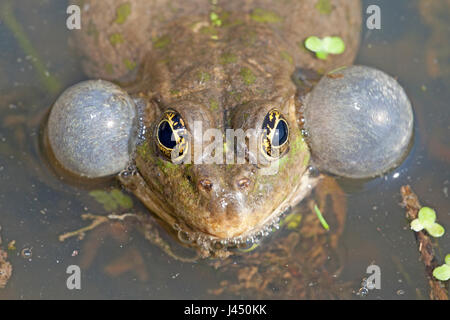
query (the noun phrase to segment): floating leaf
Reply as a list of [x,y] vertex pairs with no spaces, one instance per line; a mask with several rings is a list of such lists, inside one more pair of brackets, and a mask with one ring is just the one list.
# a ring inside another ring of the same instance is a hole
[[445,263],[448,265],[450,265],[450,254],[447,254],[445,258]]
[[93,197],[96,201],[103,205],[104,209],[107,211],[113,211],[118,209],[119,207],[123,209],[132,209],[133,205],[132,199],[128,196],[124,194],[118,189],[113,189],[110,193],[102,190],[93,190],[88,194]]
[[345,50],[345,44],[343,40],[339,37],[325,37],[321,39],[316,36],[310,36],[305,40],[304,44],[307,49],[311,51],[316,53],[316,57],[320,59],[325,60],[329,54],[342,54]]
[[443,265],[438,267],[433,270],[433,276],[439,280],[444,281],[446,281],[450,279],[450,265],[446,264]]
[[128,196],[124,194],[118,189],[113,189],[110,194],[118,204],[118,205],[124,209],[130,209],[133,207],[133,203],[132,199]]
[[440,225],[437,223],[435,223],[429,227],[426,228],[427,231],[431,236],[436,237],[440,237],[445,233],[445,229]]
[[434,210],[428,207],[422,207],[419,212],[418,214],[418,218],[421,224],[426,228],[431,227],[434,223],[436,219],[436,214]]
[[314,52],[318,52],[323,51],[323,44],[321,39],[315,36],[309,36],[305,41],[305,47],[309,50]]
[[345,45],[343,40],[339,37],[324,37],[322,41],[323,50],[322,51],[332,54],[340,54],[344,52],[345,50]]
[[423,225],[420,223],[419,219],[414,219],[411,223],[411,229],[415,231],[416,232],[418,232],[424,229]]
[[103,206],[106,211],[111,211],[116,210],[118,206],[116,202],[112,198],[108,192],[101,190],[94,190],[89,193],[90,197],[91,196],[98,202],[103,205]]

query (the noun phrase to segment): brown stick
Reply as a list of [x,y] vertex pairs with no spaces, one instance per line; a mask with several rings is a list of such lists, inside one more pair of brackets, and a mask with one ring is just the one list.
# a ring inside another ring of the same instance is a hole
[[[448,300],[448,296],[447,291],[440,281],[434,278],[432,274],[433,271],[438,265],[434,252],[434,248],[430,237],[423,231],[415,232],[415,235],[422,261],[425,265],[425,269],[430,289],[430,299],[435,300]],[[418,213],[421,207],[418,198],[408,184],[400,188],[403,201],[402,202],[402,206],[406,208],[406,217],[410,222],[418,217]]]

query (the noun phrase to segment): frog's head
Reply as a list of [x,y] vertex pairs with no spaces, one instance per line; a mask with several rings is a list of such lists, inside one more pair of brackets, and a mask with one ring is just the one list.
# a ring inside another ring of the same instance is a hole
[[136,165],[153,195],[153,202],[163,199],[163,204],[155,205],[154,211],[165,211],[161,215],[171,215],[181,229],[188,232],[201,232],[207,236],[220,239],[246,238],[261,233],[275,222],[281,211],[286,210],[296,192],[309,159],[309,152],[296,121],[293,99],[286,100],[275,99],[270,101],[252,101],[238,107],[228,113],[213,112],[207,107],[188,101],[180,101],[165,108],[152,122],[147,132],[145,142],[137,147]]
[[[379,71],[370,68],[355,66],[339,71],[338,75],[324,77],[304,99],[302,109],[296,109],[293,96],[264,99],[248,99],[246,103],[231,108],[218,100],[217,110],[206,107],[201,99],[180,99],[165,103],[145,101],[147,106],[136,107],[136,99],[132,99],[120,87],[104,81],[88,81],[67,89],[55,104],[49,118],[48,133],[50,144],[56,157],[64,167],[82,176],[95,177],[116,174],[121,171],[120,180],[131,190],[153,211],[171,225],[188,234],[200,234],[202,239],[242,240],[267,231],[283,211],[303,195],[308,183],[304,180],[310,154],[299,125],[298,111],[304,112],[314,162],[320,168],[339,175],[358,178],[378,175],[399,164],[407,149],[412,134],[413,116],[410,103],[403,90],[394,79]],[[137,175],[128,175],[125,168],[135,161]],[[143,123],[146,131],[138,144],[138,123]]]

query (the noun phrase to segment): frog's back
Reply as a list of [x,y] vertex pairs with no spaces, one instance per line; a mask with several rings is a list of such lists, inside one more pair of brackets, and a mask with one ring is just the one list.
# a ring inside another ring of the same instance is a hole
[[[286,49],[276,53],[295,66],[311,68],[318,70],[329,70],[339,66],[351,64],[354,59],[359,40],[361,17],[361,8],[359,0],[276,1],[266,0],[221,1],[215,0],[193,0],[176,2],[165,0],[146,1],[142,0],[112,0],[106,4],[102,1],[84,1],[83,20],[86,26],[76,33],[84,45],[80,50],[86,56],[85,69],[89,76],[113,80],[123,79],[135,73],[146,55],[150,52],[181,41],[175,34],[168,34],[168,29],[179,21],[185,19],[192,22],[188,27],[195,31],[210,35],[210,41],[215,41],[216,35],[226,28],[230,29],[240,25],[259,25],[271,29],[276,36],[283,40]],[[324,36],[337,35],[344,40],[347,50],[341,55],[333,56],[324,61],[316,59],[303,46],[304,40],[311,35]],[[242,38],[245,34],[250,45],[255,32],[251,28],[242,28],[235,35]],[[189,46],[180,47],[179,43],[178,50],[189,51]]]

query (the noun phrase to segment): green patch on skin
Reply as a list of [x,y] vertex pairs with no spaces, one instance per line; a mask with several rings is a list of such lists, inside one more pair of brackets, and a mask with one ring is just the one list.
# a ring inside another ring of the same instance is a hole
[[230,97],[232,97],[235,101],[236,103],[240,103],[242,98],[242,94],[239,92],[234,91],[230,91],[229,93]]
[[170,60],[169,58],[165,58],[165,59],[158,60],[158,63],[163,64],[167,64],[171,61]]
[[149,145],[149,143],[148,141],[144,141],[142,144],[137,146],[136,149],[137,154],[146,162],[150,162],[156,164],[154,155]]
[[111,44],[111,45],[115,46],[124,42],[124,40],[121,34],[119,33],[115,33],[111,35],[110,34],[109,40]]
[[318,1],[315,6],[315,7],[321,14],[330,15],[332,11],[333,10],[332,5],[330,2],[330,0],[318,0]]
[[164,35],[164,36],[157,38],[153,39],[153,44],[154,48],[161,49],[165,48],[166,47],[170,44],[171,40],[169,36],[168,35]]
[[231,27],[243,24],[244,22],[243,20],[239,19],[235,19],[233,20],[229,18],[232,17],[232,16],[230,12],[224,11],[225,12],[221,12],[219,16],[221,21],[222,21],[222,27]]
[[114,69],[112,64],[110,63],[106,63],[104,67],[105,71],[109,74],[110,74],[110,75],[114,73]]
[[200,33],[207,35],[213,36],[217,36],[217,29],[213,26],[205,26],[200,29]]
[[198,80],[201,82],[207,82],[211,79],[211,75],[207,72],[199,71],[197,75]]
[[124,24],[131,12],[131,4],[129,3],[125,3],[121,5],[116,9],[116,19],[114,22],[118,24]]
[[283,59],[290,63],[289,64],[293,65],[293,59],[291,55],[286,51],[281,51],[280,54],[282,58]]
[[235,54],[231,53],[225,53],[220,56],[220,63],[224,65],[232,63],[235,63],[237,60],[237,56]]
[[305,167],[309,164],[310,160],[310,153],[308,152],[305,156],[303,160],[303,166],[305,166]]
[[306,141],[305,143],[304,139],[302,135],[299,135],[293,142],[291,145],[291,148],[293,153],[297,153],[302,151],[304,150],[306,146]]
[[130,71],[134,70],[136,67],[136,62],[133,61],[128,59],[124,59],[123,61],[127,69]]
[[218,27],[220,27],[222,25],[222,21],[218,14],[215,12],[211,12],[210,15],[210,20],[212,25]]
[[98,202],[103,205],[104,209],[110,212],[119,209],[123,209],[128,210],[133,207],[133,203],[132,199],[128,196],[124,194],[118,189],[114,189],[109,192],[101,190],[93,190],[88,194]]
[[255,21],[261,23],[274,23],[282,21],[282,18],[279,16],[274,12],[266,10],[259,8],[255,8],[250,15],[250,18]]
[[244,83],[247,85],[251,85],[255,83],[256,79],[255,75],[253,73],[249,68],[245,67],[244,67],[240,69],[240,74],[243,79]]
[[342,54],[345,50],[345,43],[341,38],[336,36],[320,38],[316,36],[309,36],[304,43],[305,47],[309,50],[316,53],[316,57],[323,60],[327,59],[328,54]]
[[310,158],[310,154],[306,150],[306,143],[303,138],[304,137],[300,135],[293,141],[292,141],[290,145],[291,149],[285,156],[280,159],[279,160],[280,169],[283,169],[287,164],[291,164],[295,162],[298,162],[299,158],[299,154],[303,152],[305,153],[303,160],[302,165],[305,166],[309,163]]
[[213,111],[217,111],[219,109],[219,105],[218,101],[214,99],[210,99],[209,101],[210,105],[210,109]]

